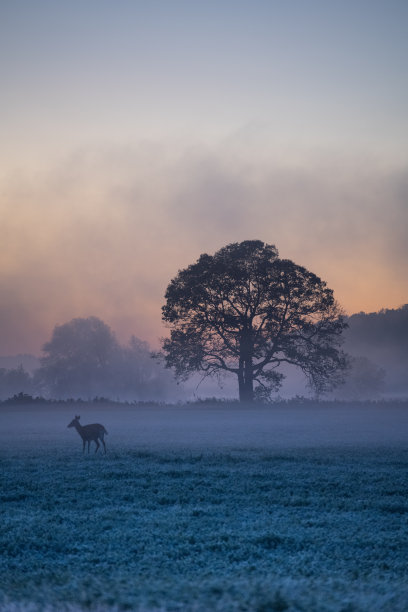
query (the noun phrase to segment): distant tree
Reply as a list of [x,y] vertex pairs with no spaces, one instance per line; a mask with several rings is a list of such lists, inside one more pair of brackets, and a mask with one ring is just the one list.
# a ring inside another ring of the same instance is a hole
[[96,317],[76,318],[54,329],[51,340],[43,346],[44,355],[41,359],[41,366],[35,374],[36,390],[42,395],[55,398],[66,398],[70,397],[88,399],[96,396],[127,401],[161,399],[174,395],[175,386],[173,377],[164,367],[153,360],[148,344],[133,336],[127,346],[121,346],[108,325]]
[[352,357],[357,358],[363,356],[387,372],[383,380],[381,393],[388,395],[406,397],[408,393],[408,304],[397,309],[385,309],[378,312],[353,314],[348,320],[349,327],[345,334],[345,349]]
[[43,349],[44,355],[41,359],[41,366],[37,373],[37,379],[39,386],[45,388],[53,397],[92,397],[99,394],[101,387],[105,385],[110,375],[110,367],[117,357],[119,345],[109,326],[95,316],[87,318],[74,318],[69,322],[55,327],[50,341],[44,344]]
[[310,385],[318,391],[328,390],[338,383],[347,364],[345,354],[340,350],[341,334],[346,325],[341,310],[335,301],[332,292],[320,278],[289,260],[279,259],[277,248],[259,241],[255,240],[230,244],[212,255],[202,254],[196,263],[179,272],[169,285],[165,295],[166,302],[162,309],[162,317],[170,329],[170,337],[163,340],[163,353],[166,366],[174,369],[177,377],[185,379],[197,371],[207,376],[229,373],[237,375],[240,400],[249,401],[259,397],[267,397],[280,386],[283,376],[278,370],[279,366],[286,363],[298,366],[307,377]]
[[384,353],[393,353],[397,358],[407,360],[408,356],[408,304],[396,309],[383,309],[378,312],[368,313],[361,312],[350,317],[348,321],[349,325],[349,329],[345,335],[347,341],[355,351],[359,350],[361,354],[369,354],[372,350]]
[[115,389],[115,396],[128,400],[159,400],[168,398],[175,395],[175,384],[174,377],[162,365],[152,358],[152,353],[147,342],[143,341],[133,335],[127,345],[120,348],[114,370],[113,381]]
[[32,393],[34,387],[33,384],[33,377],[24,369],[22,365],[17,366],[19,367],[10,369],[2,368],[0,370],[0,399],[6,399],[18,394],[27,394]]
[[365,357],[350,357],[350,366],[348,374],[343,384],[339,386],[336,392],[336,396],[340,398],[357,400],[374,399],[380,396],[385,387],[385,379],[386,373],[384,369],[376,365],[372,361]]

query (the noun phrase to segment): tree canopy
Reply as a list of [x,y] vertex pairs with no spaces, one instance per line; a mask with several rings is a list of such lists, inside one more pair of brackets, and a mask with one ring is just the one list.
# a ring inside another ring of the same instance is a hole
[[119,345],[114,334],[108,325],[96,317],[92,316],[87,318],[75,318],[64,324],[55,327],[50,341],[44,344],[39,375],[43,382],[44,386],[50,389],[51,393],[58,397],[91,397],[97,394],[103,382],[107,380],[109,370],[116,357],[119,350]]
[[341,350],[341,334],[346,325],[342,311],[334,299],[333,292],[319,277],[289,260],[279,258],[277,248],[256,239],[228,245],[212,255],[202,254],[196,262],[178,273],[168,286],[161,316],[170,329],[170,337],[163,340],[163,352],[166,366],[174,369],[177,377],[184,379],[197,372],[202,372],[205,376],[218,375],[228,372],[237,375],[240,399],[246,401],[269,395],[280,387],[283,377],[278,367],[284,363],[300,367],[312,387],[318,391],[328,390],[338,383],[347,364],[346,356]]
[[171,373],[153,360],[148,344],[132,336],[128,344],[124,346],[120,345],[110,327],[95,316],[86,318],[76,318],[62,325],[56,326],[49,341],[42,346],[44,355],[41,359],[41,366],[36,373],[36,383],[41,395],[62,398],[80,398],[87,399],[102,395],[113,399],[132,400],[161,399],[175,393],[175,386]]

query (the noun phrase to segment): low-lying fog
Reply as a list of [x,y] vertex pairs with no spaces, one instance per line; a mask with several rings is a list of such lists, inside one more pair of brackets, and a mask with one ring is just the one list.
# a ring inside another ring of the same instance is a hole
[[49,446],[74,452],[82,452],[82,442],[77,432],[66,425],[79,413],[83,425],[97,422],[103,424],[109,432],[106,440],[108,449],[118,451],[124,449],[151,450],[157,448],[204,450],[247,449],[272,449],[280,448],[349,445],[406,445],[408,441],[408,411],[404,404],[381,404],[333,406],[322,405],[294,406],[260,406],[248,408],[224,405],[199,407],[183,406],[163,406],[147,407],[84,405],[21,407],[0,407],[0,446],[4,449],[27,447],[32,451],[37,447]]

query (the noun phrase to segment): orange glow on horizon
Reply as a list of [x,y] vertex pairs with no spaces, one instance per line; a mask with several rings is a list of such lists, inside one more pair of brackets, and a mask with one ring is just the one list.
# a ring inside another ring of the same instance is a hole
[[107,155],[98,153],[70,159],[49,173],[29,178],[25,174],[4,183],[0,212],[2,219],[0,274],[2,301],[0,309],[3,354],[26,352],[38,354],[56,326],[77,317],[97,316],[109,324],[123,343],[133,334],[157,347],[159,338],[167,333],[161,322],[161,310],[167,285],[180,269],[192,263],[204,252],[212,253],[231,242],[257,238],[277,246],[281,257],[288,258],[316,273],[334,290],[336,299],[349,314],[401,306],[408,301],[405,286],[407,254],[405,227],[405,208],[398,191],[399,171],[390,177],[389,171],[381,174],[375,164],[369,173],[365,161],[350,168],[335,161],[321,165],[318,161],[302,169],[264,162],[252,165],[234,160],[234,165],[219,151],[205,151],[169,160],[157,150],[154,159],[140,151],[113,150]]

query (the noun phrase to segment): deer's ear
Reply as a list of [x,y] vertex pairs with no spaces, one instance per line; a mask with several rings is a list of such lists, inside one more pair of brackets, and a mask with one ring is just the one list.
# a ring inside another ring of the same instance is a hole
[[78,416],[74,417],[78,420],[80,419],[80,416]]

